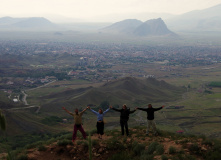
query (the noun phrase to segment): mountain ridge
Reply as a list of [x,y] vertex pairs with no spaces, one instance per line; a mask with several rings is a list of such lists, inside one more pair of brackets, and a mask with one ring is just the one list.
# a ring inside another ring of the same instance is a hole
[[21,18],[3,17],[1,18],[0,19],[0,28],[3,29],[7,29],[24,30],[37,30],[35,29],[42,30],[48,30],[56,28],[57,26],[53,23],[47,19],[43,17],[35,17]]
[[[168,26],[174,30],[189,30],[193,31],[201,29],[203,30],[207,30],[211,31],[215,30],[221,30],[221,4],[205,9],[201,10],[196,10],[185,13],[165,20]],[[203,27],[202,25],[202,21],[204,21]],[[213,19],[213,21],[210,20]]]
[[148,20],[144,22],[140,21],[136,19],[129,19],[114,23],[112,25],[102,29],[101,31],[103,32],[110,33],[125,34],[133,36],[159,36],[170,35],[174,35],[176,34],[169,30],[164,22],[161,18],[157,18],[159,19],[154,19]]

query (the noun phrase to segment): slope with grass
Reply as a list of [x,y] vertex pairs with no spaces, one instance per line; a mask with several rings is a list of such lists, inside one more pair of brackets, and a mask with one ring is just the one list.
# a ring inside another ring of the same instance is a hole
[[152,102],[164,102],[178,100],[185,91],[183,88],[174,86],[169,84],[164,81],[159,81],[153,78],[144,79],[140,79],[128,77],[109,82],[99,87],[92,87],[76,89],[72,89],[64,90],[58,93],[52,93],[44,96],[36,97],[28,97],[42,103],[42,111],[48,111],[57,110],[60,106],[64,105],[77,107],[80,106],[86,106],[89,104],[99,105],[103,101],[108,101],[112,105],[118,104],[121,105],[125,103],[133,106],[146,104]]
[[110,160],[138,160],[136,159],[144,160],[148,159],[149,160],[166,160],[170,159],[175,160],[217,160],[221,158],[220,150],[221,146],[221,142],[219,140],[206,138],[203,136],[199,137],[191,135],[177,134],[172,133],[160,130],[158,136],[152,136],[154,135],[145,136],[145,127],[136,127],[130,129],[130,136],[128,137],[121,136],[119,130],[106,131],[104,136],[102,140],[98,139],[96,134],[92,131],[88,134],[92,135],[85,140],[79,135],[77,141],[73,144],[71,141],[71,134],[62,135],[44,142],[42,140],[41,142],[26,146],[25,148],[11,152],[7,155],[8,154],[0,154],[4,159],[8,158],[29,159],[36,159],[40,160],[51,159],[78,159],[85,160],[92,159],[101,160],[105,159]]

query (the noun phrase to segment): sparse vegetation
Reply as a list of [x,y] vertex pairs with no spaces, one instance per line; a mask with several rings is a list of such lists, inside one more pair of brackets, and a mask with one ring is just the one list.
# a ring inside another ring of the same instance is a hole
[[41,145],[38,147],[38,151],[46,151],[47,148],[43,145]]
[[209,83],[209,86],[214,87],[221,87],[221,82],[219,81],[220,82],[216,81],[218,82],[213,82]]
[[161,158],[163,160],[168,160],[168,157],[166,155],[162,155]]
[[135,155],[139,155],[140,157],[141,153],[145,150],[145,145],[144,144],[140,144],[136,142],[135,143],[133,146],[133,153],[134,151]]
[[73,143],[69,140],[63,139],[65,140],[59,140],[57,144],[60,146],[66,146],[71,144]]
[[[208,160],[215,160],[220,159],[221,155],[220,149],[221,145],[220,141],[211,142],[214,145],[206,145],[208,140],[205,136],[204,140],[200,137],[189,135],[182,136],[164,131],[160,132],[164,134],[156,137],[150,135],[149,139],[142,140],[135,135],[140,135],[145,127],[135,127],[134,131],[132,135],[133,138],[129,138],[129,139],[125,137],[121,138],[116,138],[120,132],[119,130],[111,131],[107,131],[109,136],[102,140],[101,142],[96,139],[92,139],[89,134],[88,141],[82,140],[77,140],[73,147],[73,151],[69,145],[73,146],[72,145],[70,134],[61,135],[49,141],[53,142],[55,140],[54,146],[51,149],[45,144],[49,142],[43,142],[41,141],[28,147],[36,147],[38,151],[50,152],[50,150],[54,149],[56,155],[57,156],[56,152],[59,152],[59,155],[65,154],[70,155],[81,156],[87,153],[90,160],[92,156],[105,157],[104,159],[114,160],[117,159],[126,159],[132,160],[136,159],[145,160],[152,160],[160,156],[162,160],[169,160],[167,159],[176,160],[194,160],[198,158]],[[23,158],[28,158],[28,155],[26,151],[29,148],[25,147],[24,149],[18,149],[15,151],[9,152],[8,157]],[[164,146],[165,144],[170,149],[167,151],[165,151]],[[180,149],[177,148],[181,143],[184,148]],[[201,148],[205,148],[203,152],[201,152]],[[98,137],[96,134],[94,138]],[[78,150],[74,149],[74,148],[79,148]],[[165,155],[169,153],[169,155]],[[168,145],[173,144],[170,146]]]
[[124,151],[123,152],[117,153],[113,155],[109,158],[107,159],[110,160],[132,160],[132,159],[129,153]]
[[162,144],[158,144],[160,145],[157,145],[156,150],[156,152],[158,155],[162,155],[164,152],[164,146]]
[[157,146],[160,144],[157,142],[152,142],[148,147],[147,153],[148,151],[149,154],[153,154],[154,152],[155,150],[156,152]]
[[177,151],[175,147],[171,146],[169,148],[169,154],[175,154]]
[[52,116],[44,118],[41,122],[44,124],[49,125],[55,125],[60,122],[62,122],[62,119],[56,116]]
[[18,160],[28,160],[28,156],[24,154],[20,155],[17,159]]

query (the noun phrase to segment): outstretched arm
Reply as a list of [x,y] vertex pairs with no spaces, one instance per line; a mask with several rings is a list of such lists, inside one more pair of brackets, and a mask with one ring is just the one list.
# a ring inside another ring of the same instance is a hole
[[88,106],[87,109],[88,109],[96,115],[100,114],[99,113],[95,111]]
[[146,111],[148,109],[144,108],[136,108],[139,110]]
[[79,113],[82,114],[89,108],[85,108],[84,110]]
[[164,104],[163,106],[158,108],[154,108],[154,111],[157,111],[165,107]]
[[64,107],[61,108],[66,111],[66,112],[71,115],[74,114],[69,111]]
[[112,107],[112,109],[118,112],[121,112],[121,109],[117,109]]
[[105,114],[111,109],[109,108],[102,113]]
[[137,109],[136,107],[133,111],[129,111],[130,114],[135,112]]

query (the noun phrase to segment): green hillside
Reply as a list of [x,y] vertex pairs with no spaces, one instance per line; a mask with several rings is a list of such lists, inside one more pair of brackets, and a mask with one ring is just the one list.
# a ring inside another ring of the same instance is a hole
[[128,77],[109,82],[101,86],[96,88],[92,87],[76,89],[71,89],[57,93],[52,93],[46,96],[40,96],[38,102],[46,102],[44,105],[43,103],[41,111],[49,111],[56,110],[62,106],[65,105],[77,107],[80,106],[86,106],[89,104],[99,105],[103,101],[108,101],[112,105],[119,104],[117,105],[127,104],[134,107],[138,105],[142,105],[155,102],[164,102],[173,101],[179,99],[185,90],[183,88],[170,85],[164,81],[159,81],[153,78],[144,79],[140,79]]

